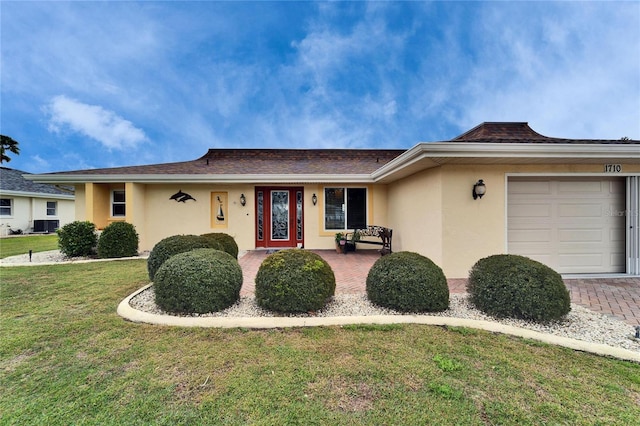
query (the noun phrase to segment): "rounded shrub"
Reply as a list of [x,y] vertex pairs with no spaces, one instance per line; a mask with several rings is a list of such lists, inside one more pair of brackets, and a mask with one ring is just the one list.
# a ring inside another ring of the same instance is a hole
[[221,249],[220,244],[212,240],[201,236],[193,235],[175,235],[164,239],[158,242],[151,251],[147,263],[147,267],[150,280],[154,280],[155,273],[165,261],[174,255],[199,248],[208,248]]
[[237,259],[239,251],[238,246],[234,238],[229,235],[225,233],[208,233],[201,236],[215,241],[221,245],[222,250],[226,252],[232,256]]
[[369,271],[366,282],[366,290],[368,299],[376,305],[404,312],[436,312],[446,310],[449,306],[449,290],[446,278],[441,268],[428,258],[419,254],[411,252],[396,252],[382,257],[376,261]]
[[515,255],[493,255],[478,261],[471,269],[467,286],[471,304],[483,312],[496,317],[508,317],[543,322],[560,319],[570,311],[570,298],[569,293],[560,275],[552,269],[541,263],[526,257]]
[[220,311],[232,305],[239,300],[243,278],[242,271],[236,259],[223,251],[207,248],[201,248],[178,254],[173,256],[163,263],[156,273],[154,284],[156,304],[164,310],[179,313],[203,313]]
[[318,255],[308,251],[297,249],[290,249],[277,252],[269,256],[262,262],[255,279],[255,291],[256,301],[259,306],[268,310],[283,313],[295,313],[317,311],[325,306],[330,297],[334,295],[336,285],[334,273],[328,263]]
[[97,238],[95,225],[88,221],[75,221],[65,225],[57,230],[58,240],[58,245],[61,253],[69,257],[90,256],[94,254],[97,242]]
[[104,228],[98,239],[97,250],[98,256],[102,258],[117,258],[134,256],[138,254],[139,237],[133,225],[126,222],[114,222]]

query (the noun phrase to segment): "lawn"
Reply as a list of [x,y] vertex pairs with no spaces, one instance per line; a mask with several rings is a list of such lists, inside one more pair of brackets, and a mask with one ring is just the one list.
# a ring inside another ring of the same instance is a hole
[[625,425],[640,424],[640,365],[471,329],[408,325],[329,327],[266,330],[174,328],[130,323],[115,315],[117,303],[147,281],[144,259],[84,264],[1,268],[0,299],[0,388],[0,425],[163,424],[351,425],[412,424],[578,424]]
[[0,238],[0,259],[16,255],[27,254],[31,249],[34,253],[37,252],[53,250],[58,249],[58,238],[57,234],[49,234],[47,235],[38,235],[20,236],[4,238]]

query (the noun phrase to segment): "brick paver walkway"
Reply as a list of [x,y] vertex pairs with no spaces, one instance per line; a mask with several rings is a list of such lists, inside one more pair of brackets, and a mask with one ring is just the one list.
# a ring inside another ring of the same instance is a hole
[[[595,278],[593,279],[566,279],[565,283],[570,292],[572,302],[586,307],[600,313],[615,316],[632,325],[640,325],[640,278]],[[376,250],[363,250],[345,255],[332,250],[311,250],[324,258],[331,266],[336,277],[336,294],[356,294],[365,292],[367,275],[370,268],[380,256]],[[241,295],[249,295],[254,293],[255,287],[255,276],[261,263],[268,255],[266,250],[256,250],[248,252],[239,259],[243,272],[244,283],[241,291]],[[450,293],[466,293],[466,279],[448,279]]]

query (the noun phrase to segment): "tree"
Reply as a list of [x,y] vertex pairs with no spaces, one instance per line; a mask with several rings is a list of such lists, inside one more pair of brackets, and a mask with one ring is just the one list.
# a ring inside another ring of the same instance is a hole
[[8,136],[0,135],[1,148],[0,153],[0,164],[4,162],[8,162],[12,159],[6,155],[4,152],[9,151],[17,155],[19,154],[20,150],[17,141]]

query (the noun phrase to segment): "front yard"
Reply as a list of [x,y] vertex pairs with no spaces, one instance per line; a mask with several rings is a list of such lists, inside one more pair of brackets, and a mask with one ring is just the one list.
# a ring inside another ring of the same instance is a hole
[[57,234],[48,234],[46,235],[31,235],[7,237],[0,239],[0,259],[12,256],[26,254],[31,250],[34,252],[38,252],[58,249],[58,238]]
[[116,306],[124,297],[148,282],[144,260],[67,265],[0,268],[0,329],[2,333],[0,352],[0,424],[372,424],[638,424],[640,413],[640,365],[470,329],[452,329],[414,325],[327,327],[262,331],[175,328],[129,323],[116,316]]

